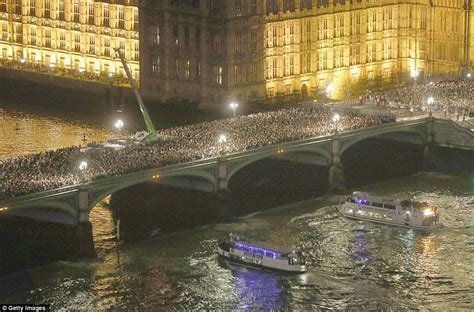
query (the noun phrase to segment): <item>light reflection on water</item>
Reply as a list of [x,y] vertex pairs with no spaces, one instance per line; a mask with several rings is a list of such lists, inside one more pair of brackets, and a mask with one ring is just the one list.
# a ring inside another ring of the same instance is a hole
[[[413,193],[413,186],[420,184],[418,197],[442,208],[442,219],[448,221],[445,227],[430,233],[346,219],[338,215],[336,205],[341,198],[333,195],[292,205],[286,208],[264,212],[232,224],[219,224],[155,238],[138,243],[107,249],[98,261],[63,262],[30,272],[29,276],[34,282],[29,290],[6,299],[11,302],[23,299],[29,302],[49,302],[56,308],[113,309],[128,309],[140,307],[147,309],[250,309],[281,310],[333,309],[356,310],[423,309],[435,310],[470,309],[474,300],[474,240],[474,229],[464,226],[471,217],[470,212],[474,194],[469,191],[469,179],[453,176],[448,178],[431,174],[419,174],[401,180],[374,185],[364,189],[378,194],[397,195],[404,198]],[[238,232],[254,239],[264,239],[276,244],[295,245],[304,250],[310,263],[308,272],[300,275],[279,274],[223,265],[216,257],[216,241],[229,232]],[[440,195],[435,191],[442,180],[445,187]],[[102,235],[107,246],[113,233]],[[113,222],[104,222],[110,231],[114,231]],[[96,209],[98,214],[106,215],[108,210]]]
[[35,115],[28,113],[16,111],[8,111],[0,109],[0,160],[28,153],[33,153],[70,146],[84,145],[83,136],[85,135],[87,142],[95,141],[100,142],[118,136],[112,130],[102,127],[90,125],[75,121],[48,116]]
[[[100,259],[71,262],[62,261],[42,268],[31,270],[14,277],[14,283],[24,285],[13,295],[6,297],[0,293],[0,302],[49,303],[56,309],[99,310],[129,310],[139,308],[150,310],[219,309],[305,310],[324,309],[349,310],[447,310],[472,309],[474,299],[474,176],[464,177],[425,173],[363,188],[363,190],[395,198],[415,197],[439,207],[445,227],[430,233],[351,220],[340,217],[336,206],[342,198],[332,195],[261,213],[232,224],[219,224],[155,238],[138,243],[117,246],[114,220],[106,204],[99,204],[91,213],[96,248]],[[81,143],[82,133],[86,130],[88,138],[100,140],[114,134],[107,130],[55,119],[0,112],[0,159],[13,155]],[[250,238],[268,241],[276,245],[297,246],[307,254],[309,271],[299,276],[256,271],[238,267],[230,268],[218,262],[216,255],[216,241],[230,232],[242,233]],[[0,283],[7,283],[11,278],[0,278]],[[14,130],[18,121],[18,130]]]

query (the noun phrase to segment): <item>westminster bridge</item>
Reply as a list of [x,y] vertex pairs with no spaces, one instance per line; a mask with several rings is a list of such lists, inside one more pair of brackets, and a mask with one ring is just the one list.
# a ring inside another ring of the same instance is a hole
[[[218,199],[228,192],[228,184],[232,177],[242,169],[262,159],[279,159],[293,162],[323,166],[329,168],[329,189],[344,188],[344,168],[340,157],[352,146],[366,139],[374,138],[418,144],[424,146],[424,157],[428,156],[432,147],[437,146],[469,150],[474,150],[474,132],[450,120],[429,117],[427,118],[400,122],[388,123],[371,127],[341,132],[326,136],[310,138],[241,152],[225,154],[217,157],[183,163],[136,172],[119,176],[103,178],[57,189],[12,198],[0,203],[0,214],[19,216],[34,219],[40,216],[43,221],[46,216],[51,216],[51,222],[58,222],[76,226],[78,239],[78,252],[83,255],[91,254],[94,250],[92,239],[92,228],[89,219],[89,214],[94,207],[105,198],[117,192],[139,184],[152,182],[164,185],[215,193]],[[57,213],[67,217],[57,219]],[[221,209],[226,209],[224,202]]]

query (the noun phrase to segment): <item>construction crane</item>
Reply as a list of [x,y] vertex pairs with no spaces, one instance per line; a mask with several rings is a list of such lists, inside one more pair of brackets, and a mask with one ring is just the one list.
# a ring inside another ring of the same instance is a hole
[[124,56],[118,48],[114,48],[115,52],[118,54],[128,78],[128,79],[138,103],[143,117],[146,125],[148,134],[143,140],[149,142],[156,141],[158,138],[155,128],[148,112],[136,87],[135,82],[126,63]]

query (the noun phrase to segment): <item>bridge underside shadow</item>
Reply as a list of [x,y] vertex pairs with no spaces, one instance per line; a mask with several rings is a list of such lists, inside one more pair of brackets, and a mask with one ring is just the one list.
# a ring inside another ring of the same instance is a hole
[[228,183],[228,188],[232,195],[232,213],[237,216],[263,210],[290,203],[318,196],[328,191],[328,184],[329,170],[327,166],[327,161],[318,156],[313,153],[292,153],[275,157],[262,159],[248,165],[234,174]]
[[156,182],[147,182],[131,186],[111,194],[110,205],[115,219],[120,220],[121,228],[121,238],[125,240],[137,240],[160,233],[164,233],[188,229],[194,227],[215,222],[221,218],[220,213],[217,208],[213,185],[205,180],[194,177],[187,177],[163,178]]
[[344,167],[344,173],[345,183],[347,188],[353,188],[399,177],[411,175],[423,169],[424,155],[424,146],[422,141],[415,136],[411,136],[404,134],[397,134],[393,136],[377,137],[362,140],[348,148],[341,156],[341,162]]
[[[34,267],[47,264],[58,260],[67,259],[76,254],[77,248],[76,226],[57,222],[51,222],[44,218],[31,218],[27,213],[40,214],[40,211],[35,209],[26,209],[21,211],[26,215],[5,215],[0,218],[0,276],[4,274],[21,271]],[[52,210],[56,219],[60,215],[64,220],[69,221],[68,216]]]

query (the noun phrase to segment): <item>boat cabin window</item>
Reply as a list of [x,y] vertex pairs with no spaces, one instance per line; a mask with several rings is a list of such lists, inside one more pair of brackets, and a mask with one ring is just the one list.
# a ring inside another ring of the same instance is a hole
[[383,204],[381,203],[374,202],[373,201],[372,206],[377,207],[383,208]]
[[396,206],[395,205],[387,204],[382,205],[384,206],[384,208],[395,210],[396,208]]

